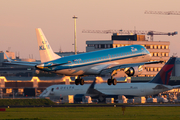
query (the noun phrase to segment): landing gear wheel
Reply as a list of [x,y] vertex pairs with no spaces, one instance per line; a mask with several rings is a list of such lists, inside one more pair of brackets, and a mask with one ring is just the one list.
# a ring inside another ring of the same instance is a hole
[[110,79],[108,79],[107,82],[108,85],[111,85],[112,84],[112,80]]
[[80,85],[84,85],[84,79],[80,79]]
[[112,80],[113,85],[116,85],[117,84],[117,80],[115,79]]
[[75,84],[78,85],[79,85],[80,82],[79,79],[75,79]]

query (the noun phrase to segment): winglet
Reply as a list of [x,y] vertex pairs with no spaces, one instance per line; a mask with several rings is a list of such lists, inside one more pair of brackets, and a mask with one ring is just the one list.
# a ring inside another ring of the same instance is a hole
[[4,53],[6,57],[9,62],[12,62],[13,60],[9,58],[5,52]]
[[45,62],[53,60],[60,58],[60,56],[59,56],[53,52],[53,49],[52,51],[51,47],[48,42],[45,36],[40,28],[37,28],[36,31],[37,36],[38,46],[39,51],[42,64],[44,62]]
[[171,57],[168,61],[162,68],[154,78],[150,81],[148,82],[152,83],[155,83],[168,85],[172,71],[175,63],[176,57]]

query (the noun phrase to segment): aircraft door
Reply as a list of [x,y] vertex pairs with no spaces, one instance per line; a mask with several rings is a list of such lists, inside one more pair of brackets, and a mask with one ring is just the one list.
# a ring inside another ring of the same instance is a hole
[[50,95],[54,95],[54,88],[51,88]]

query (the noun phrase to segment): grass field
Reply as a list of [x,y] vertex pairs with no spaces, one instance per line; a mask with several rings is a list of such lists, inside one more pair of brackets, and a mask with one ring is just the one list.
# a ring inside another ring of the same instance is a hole
[[7,119],[16,120],[18,119],[23,120],[39,120],[44,119],[48,120],[61,119],[65,119],[72,120],[70,119],[81,120],[86,120],[84,119],[91,120],[101,120],[124,119],[129,120],[133,119],[140,120],[138,119],[149,120],[180,120],[180,107],[126,107],[125,109],[124,116],[121,107],[36,107],[34,108],[6,108],[6,111],[1,111],[0,114],[0,119],[4,119],[9,120]]

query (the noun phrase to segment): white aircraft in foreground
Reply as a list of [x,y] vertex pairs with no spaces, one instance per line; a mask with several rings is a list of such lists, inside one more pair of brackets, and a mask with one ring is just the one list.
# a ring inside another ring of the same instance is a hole
[[97,98],[101,101],[108,97],[113,97],[116,99],[119,95],[123,95],[127,97],[128,98],[138,97],[143,96],[147,96],[157,94],[171,89],[180,87],[180,85],[174,86],[172,86],[168,85],[170,78],[170,76],[174,66],[176,58],[175,57],[171,57],[168,61],[158,73],[152,80],[146,83],[117,83],[117,85],[115,86],[110,86],[104,83],[98,84],[97,85],[95,81],[90,85],[91,84],[86,84],[82,86],[70,85],[53,85],[46,88],[39,97],[48,97],[59,98],[64,96],[71,95],[77,96],[78,95],[82,97],[85,96],[90,96],[93,98]]
[[[84,79],[80,78],[83,76],[92,75],[98,76],[103,75],[109,73],[111,74],[111,78],[107,80],[108,85],[112,85],[110,84],[116,85],[117,81],[117,80],[112,77],[117,73],[118,70],[124,70],[125,73],[129,76],[135,76],[141,74],[143,68],[142,66],[146,64],[150,64],[159,63],[163,61],[146,62],[151,59],[151,55],[148,50],[144,47],[140,45],[132,45],[123,47],[113,48],[102,50],[75,55],[63,57],[62,58],[54,53],[49,44],[41,29],[37,27],[36,31],[38,43],[38,46],[40,54],[41,60],[41,64],[30,64],[30,66],[34,66],[38,69],[44,71],[56,73],[61,75],[70,76],[76,76],[75,83],[76,85],[80,84],[83,85],[84,83]],[[19,64],[23,65],[23,63],[19,63],[13,62],[15,64]]]
[[170,79],[171,73],[173,69],[175,62],[176,58],[175,57],[171,57],[168,61],[162,68],[154,78],[150,81],[146,83],[120,83],[115,86],[111,86],[111,87],[107,85],[103,84],[92,84],[86,94],[92,96],[92,97],[99,96],[112,96],[123,95],[127,97],[128,98],[138,97],[143,96],[147,96],[157,94],[171,89],[180,87],[180,85],[174,86],[172,86],[168,85]]

